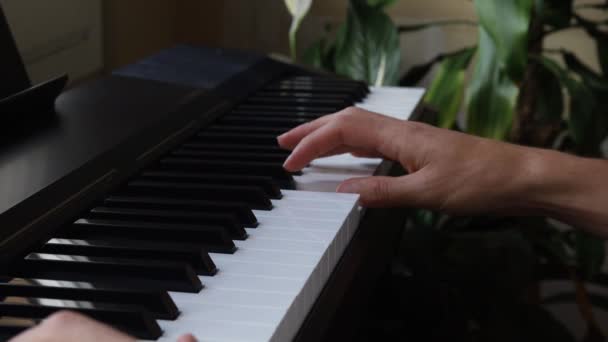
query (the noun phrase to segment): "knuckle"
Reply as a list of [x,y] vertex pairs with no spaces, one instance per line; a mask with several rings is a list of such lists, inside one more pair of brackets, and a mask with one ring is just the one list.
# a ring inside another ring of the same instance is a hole
[[61,327],[66,326],[82,321],[82,316],[76,313],[69,311],[60,311],[53,314],[46,319],[47,324]]
[[390,196],[390,183],[385,179],[381,178],[377,180],[372,188],[372,192],[370,197],[371,201],[375,203],[387,201]]
[[349,106],[340,112],[341,116],[346,117],[351,117],[356,115],[359,113],[360,109],[354,106]]

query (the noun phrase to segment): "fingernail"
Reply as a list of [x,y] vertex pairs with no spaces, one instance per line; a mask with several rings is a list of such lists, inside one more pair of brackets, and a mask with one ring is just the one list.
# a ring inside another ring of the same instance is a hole
[[342,193],[359,193],[361,190],[361,185],[357,182],[345,182],[341,184],[337,187],[337,192]]
[[283,164],[283,168],[289,171],[290,171],[289,167],[288,166],[291,160],[291,154],[285,161]]

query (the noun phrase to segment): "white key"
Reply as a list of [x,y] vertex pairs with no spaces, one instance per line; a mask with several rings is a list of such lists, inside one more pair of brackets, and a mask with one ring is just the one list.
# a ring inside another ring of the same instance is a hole
[[[165,332],[164,339],[170,340],[185,332],[192,332],[202,341],[266,341],[287,336],[294,336],[330,274],[341,253],[338,249],[344,247],[349,224],[348,215],[356,206],[357,196],[344,194],[312,194],[304,192],[286,191],[283,199],[276,202],[276,210],[257,213],[260,224],[256,229],[247,229],[251,237],[244,241],[235,241],[238,249],[234,254],[210,254],[220,271],[214,277],[200,276],[205,287],[199,294],[170,293],[182,313],[176,322],[160,322]],[[330,208],[317,218],[313,216],[315,206]],[[229,332],[224,335],[221,330],[231,324]],[[266,231],[284,233],[279,236],[275,234],[261,234]],[[298,204],[307,204],[299,213]]]

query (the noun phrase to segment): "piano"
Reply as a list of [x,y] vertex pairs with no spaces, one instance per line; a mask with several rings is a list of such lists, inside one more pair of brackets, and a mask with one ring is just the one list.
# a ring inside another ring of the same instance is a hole
[[405,220],[404,210],[359,208],[356,195],[334,193],[337,185],[346,178],[376,174],[398,175],[402,170],[392,162],[344,155],[316,160],[300,173],[290,174],[281,167],[288,153],[277,147],[276,136],[296,126],[352,105],[404,119],[415,119],[424,89],[389,87],[376,87],[291,65],[257,54],[180,45],[63,93],[56,102],[53,120],[18,140],[1,142],[0,157],[0,340],[8,339],[56,311],[66,309],[82,313],[146,341],[173,341],[182,333],[192,333],[201,341],[303,341],[345,338],[360,318],[374,281],[385,268]]

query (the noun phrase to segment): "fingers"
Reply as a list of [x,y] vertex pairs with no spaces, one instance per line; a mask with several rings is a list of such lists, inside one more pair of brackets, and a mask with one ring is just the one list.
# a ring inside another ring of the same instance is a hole
[[284,163],[284,167],[289,171],[295,171],[300,170],[310,163],[314,159],[324,156],[337,149],[343,145],[342,138],[339,127],[335,125],[325,125],[312,132],[303,138],[294,149],[291,154]]
[[197,342],[197,340],[194,336],[190,334],[187,334],[182,336],[176,341],[179,342]]
[[324,125],[335,117],[335,115],[329,115],[318,119],[305,124],[301,125],[282,135],[277,138],[279,144],[283,149],[293,150],[297,145],[303,138]]
[[366,207],[392,207],[417,206],[422,203],[419,203],[421,190],[421,177],[419,173],[400,177],[378,177],[378,176],[350,179],[344,182],[338,187],[337,191],[344,193],[355,193],[360,195],[360,204]]
[[293,151],[283,166],[290,171],[299,171],[316,158],[348,152],[367,157],[384,157],[395,160],[398,148],[398,142],[393,139],[401,126],[401,121],[377,114],[357,109],[349,109],[342,112],[328,116],[298,127],[278,138],[279,145]]

